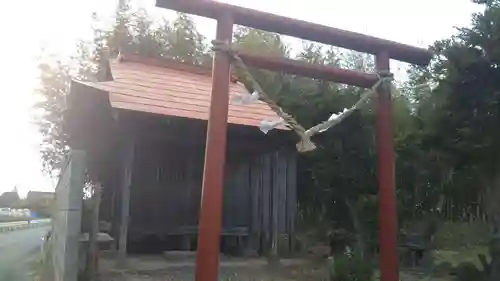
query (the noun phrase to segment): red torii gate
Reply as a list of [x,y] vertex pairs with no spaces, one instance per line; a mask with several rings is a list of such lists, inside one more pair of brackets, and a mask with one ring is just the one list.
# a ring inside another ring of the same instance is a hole
[[[427,50],[369,36],[263,12],[209,0],[156,0],[156,6],[217,20],[216,40],[230,43],[233,35],[233,25],[236,24],[309,40],[375,55],[376,70],[380,73],[387,73],[390,69],[389,64],[390,58],[419,65],[429,64],[432,54]],[[196,265],[196,281],[214,281],[218,280],[223,178],[226,147],[227,119],[229,92],[228,88],[230,76],[230,57],[226,54],[216,52],[213,66],[211,103],[208,124],[199,226],[198,247]],[[378,87],[376,133],[378,156],[379,206],[379,228],[380,268],[382,281],[398,281],[397,231],[397,216],[395,192],[394,153],[392,126],[392,117],[390,89],[386,87]],[[309,64],[289,59],[252,54],[238,50],[238,54],[247,65],[266,69],[353,85],[365,88],[371,88],[379,78],[376,74],[372,74],[323,66]]]

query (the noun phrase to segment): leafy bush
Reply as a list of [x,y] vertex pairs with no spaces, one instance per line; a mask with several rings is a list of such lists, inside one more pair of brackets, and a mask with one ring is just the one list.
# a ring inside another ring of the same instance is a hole
[[372,264],[366,261],[357,255],[352,256],[344,255],[333,258],[330,270],[330,281],[368,281],[372,280],[374,272]]
[[449,249],[456,250],[462,248],[469,248],[474,247],[487,246],[491,237],[491,230],[486,222],[446,222],[436,234],[435,241],[435,246],[439,249]]
[[458,265],[455,270],[456,277],[455,280],[458,281],[479,281],[484,280],[484,273],[477,269],[477,268],[474,264],[466,262],[465,262]]

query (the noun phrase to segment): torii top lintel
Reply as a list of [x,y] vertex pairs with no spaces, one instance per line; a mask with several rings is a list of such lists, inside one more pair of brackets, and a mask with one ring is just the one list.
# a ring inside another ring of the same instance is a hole
[[340,47],[357,51],[376,55],[386,51],[392,59],[419,65],[424,65],[428,64],[432,56],[431,52],[425,49],[399,43],[362,34],[339,29],[273,14],[214,1],[210,0],[156,0],[156,5],[160,7],[209,18],[219,19],[221,15],[231,15],[235,23],[240,25],[308,40]]

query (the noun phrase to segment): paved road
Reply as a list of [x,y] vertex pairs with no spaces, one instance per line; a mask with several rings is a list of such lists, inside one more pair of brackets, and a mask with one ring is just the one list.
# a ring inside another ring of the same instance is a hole
[[27,229],[23,229],[5,233],[0,233],[0,281],[31,281],[32,279],[30,275],[33,266],[30,264],[38,253],[39,253],[41,244],[41,238],[47,231],[50,228],[48,227],[43,227]]

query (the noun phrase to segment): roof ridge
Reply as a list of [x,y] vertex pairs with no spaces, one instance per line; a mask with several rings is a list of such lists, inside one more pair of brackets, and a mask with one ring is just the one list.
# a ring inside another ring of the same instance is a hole
[[[111,73],[114,79],[109,81],[95,82],[86,82],[73,80],[75,85],[82,84],[108,94],[107,101],[112,108],[192,119],[208,120],[209,116],[211,90],[212,88],[211,67],[203,66],[197,66],[167,58],[158,58],[143,56],[136,54],[120,54],[117,59],[109,60]],[[274,119],[277,115],[265,104],[239,105],[229,101],[228,108],[228,123],[256,127],[262,119]],[[243,84],[233,80],[234,84],[230,84],[230,95],[240,95],[248,91]],[[289,130],[285,126],[278,129]],[[71,90],[77,93],[86,91]]]
[[[135,53],[119,53],[119,54],[116,60],[119,63],[125,62],[129,62],[164,68],[180,71],[188,72],[194,74],[210,76],[212,75],[212,67],[209,67],[201,65],[195,65],[190,63],[184,62],[179,61],[171,58],[161,57],[156,57],[140,55]],[[238,80],[235,74],[231,74],[231,82],[237,84]]]

